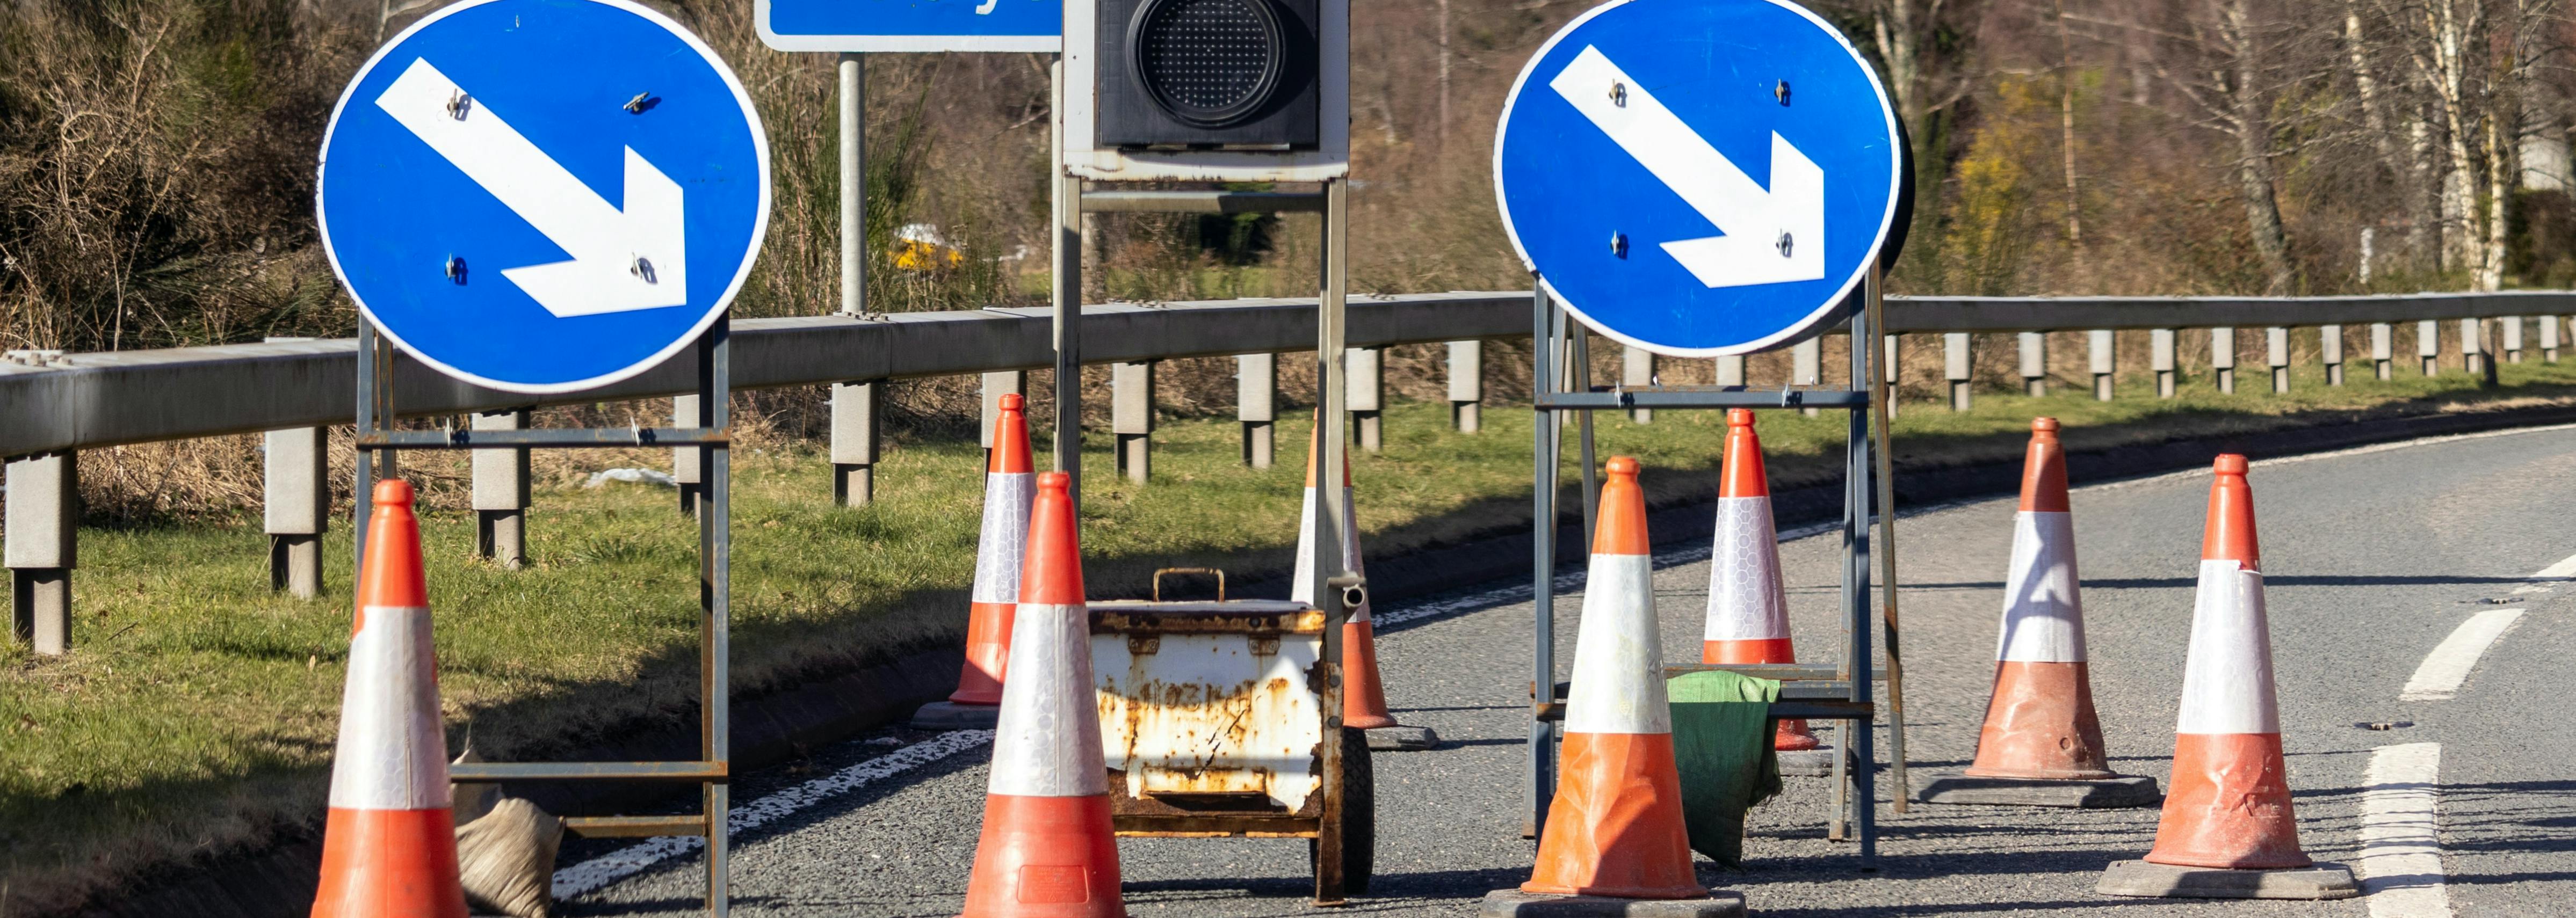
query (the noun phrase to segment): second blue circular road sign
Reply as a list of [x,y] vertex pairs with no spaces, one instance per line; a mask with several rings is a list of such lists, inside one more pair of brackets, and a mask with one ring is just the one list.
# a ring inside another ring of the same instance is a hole
[[1512,245],[1548,291],[1586,324],[1619,341],[1675,357],[1743,354],[1799,340],[1835,323],[1884,242],[1897,208],[1903,159],[1894,112],[1872,66],[1831,25],[1786,0],[1621,0],[1590,10],[1559,31],[1532,58],[1512,90],[1499,125],[1494,167],[1500,210]]
[[704,42],[664,16],[626,0],[469,0],[440,10],[402,32],[363,67],[339,101],[324,141],[317,203],[325,250],[365,317],[411,355],[451,376],[498,389],[536,393],[576,391],[612,383],[648,369],[687,346],[722,314],[747,275],[765,234],[770,198],[766,136],[741,83]]

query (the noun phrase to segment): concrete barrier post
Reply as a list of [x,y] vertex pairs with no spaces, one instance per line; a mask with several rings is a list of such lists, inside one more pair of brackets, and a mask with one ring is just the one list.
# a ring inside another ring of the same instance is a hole
[[1136,484],[1147,483],[1150,475],[1150,443],[1154,420],[1154,392],[1155,362],[1134,362],[1113,364],[1112,425],[1116,441],[1115,461],[1118,471]]
[[1365,452],[1376,453],[1382,450],[1383,348],[1351,348],[1346,351],[1346,407],[1355,422],[1357,446]]
[[[471,503],[477,519],[477,554],[512,570],[522,569],[526,561],[526,511],[530,504],[530,452],[526,449],[473,449]],[[527,430],[530,413],[523,409],[477,413],[472,420],[473,430]]]
[[41,656],[67,654],[71,621],[71,574],[76,565],[77,487],[77,455],[71,451],[21,457],[7,462],[4,474],[8,497],[0,526],[0,552],[12,574],[12,619],[14,636]]
[[854,508],[873,501],[873,467],[879,460],[880,439],[878,421],[881,404],[881,385],[873,382],[833,384],[830,390],[831,417],[830,450],[835,505]]
[[1027,374],[1023,371],[1001,371],[981,374],[980,400],[981,412],[978,426],[980,446],[989,453],[993,446],[993,429],[999,417],[1002,395],[1017,394],[1026,397]]
[[269,540],[271,589],[302,598],[315,598],[322,590],[322,538],[326,531],[330,504],[327,468],[327,428],[293,428],[265,432],[263,446],[263,496],[264,528]]
[[2019,358],[2019,374],[2024,382],[2026,395],[2033,397],[2045,397],[2047,390],[2047,337],[2045,332],[2023,332],[2018,334]]
[[1447,393],[1452,409],[1453,428],[1462,433],[1476,433],[1480,431],[1480,409],[1482,394],[1482,340],[1448,342]]
[[1944,359],[1944,377],[1948,385],[1951,410],[1955,412],[1969,411],[1972,405],[1971,378],[1971,336],[1966,333],[1943,333]]
[[2501,325],[2501,345],[2504,351],[2506,361],[2510,363],[2519,363],[2523,362],[2524,340],[2524,319],[2520,316],[2504,316],[2497,320]]
[[2152,329],[2151,334],[2151,369],[2155,375],[2158,398],[2171,399],[2178,396],[2177,333],[2176,329]]
[[1714,374],[1715,384],[1721,386],[1745,386],[1745,373],[1746,357],[1739,355],[1719,356],[1714,359]]
[[2337,324],[2321,326],[2320,331],[2321,358],[2328,386],[2341,386],[2344,382],[2344,349],[2343,326]]
[[2543,362],[2553,364],[2557,362],[2560,339],[2562,317],[2554,315],[2538,316],[2539,338]]
[[[1622,351],[1621,384],[1623,388],[1637,389],[1655,386],[1657,365],[1655,355],[1645,349],[1627,345]],[[1651,424],[1653,412],[1651,408],[1638,407],[1630,409],[1629,413],[1632,420],[1640,424]]]
[[1883,343],[1882,366],[1888,395],[1885,407],[1886,416],[1892,419],[1897,415],[1899,402],[1898,396],[1898,385],[1900,378],[1898,361],[1899,341],[1897,335],[1886,335],[1882,337]]
[[2371,357],[2373,361],[2375,378],[2385,381],[2393,378],[2393,326],[2389,323],[2373,323],[2370,330],[2371,340]]
[[2417,348],[2421,363],[2422,375],[2429,377],[2438,375],[2439,371],[2437,362],[2440,345],[2440,323],[2435,320],[2425,320],[2417,323]]
[[1243,461],[1247,466],[1257,469],[1267,469],[1273,466],[1275,453],[1276,354],[1263,353],[1237,356],[1237,414],[1241,428]]
[[2097,401],[2112,401],[2114,396],[2116,364],[2116,339],[2114,331],[2105,329],[2088,331],[2088,367],[2092,376],[2094,396]]
[[2234,327],[2211,328],[2211,363],[2218,390],[2223,394],[2233,394],[2235,390],[2236,339]]
[[[1808,339],[1793,346],[1792,351],[1792,384],[1800,386],[1817,386],[1821,380],[1822,337]],[[1819,416],[1821,409],[1809,407],[1801,409],[1802,414],[1811,417]]]
[[[694,446],[673,447],[673,476],[677,486],[678,507],[683,514],[695,516],[704,490],[698,448]],[[672,427],[685,429],[698,427],[700,397],[696,394],[672,397]]]
[[2473,375],[2482,373],[2484,369],[2485,353],[2482,320],[2475,318],[2465,318],[2458,321],[2461,359],[2463,369]]
[[2267,365],[2270,370],[2272,389],[2275,393],[2285,393],[2290,390],[2289,367],[2289,329],[2285,327],[2269,327],[2265,331]]

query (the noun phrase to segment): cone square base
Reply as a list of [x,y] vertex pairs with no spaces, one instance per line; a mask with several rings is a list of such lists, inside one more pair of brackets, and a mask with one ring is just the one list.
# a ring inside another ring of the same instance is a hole
[[1369,747],[1373,751],[1422,751],[1436,748],[1439,742],[1437,735],[1430,727],[1391,725],[1383,727],[1365,728]]
[[2151,806],[2161,803],[2163,796],[2155,778],[2144,776],[2118,776],[2102,779],[2047,779],[1974,776],[1954,773],[1933,774],[1915,799],[1928,804],[2086,808],[2125,808]]
[[1531,893],[1518,890],[1499,890],[1489,893],[1482,901],[1479,914],[1485,918],[1740,918],[1748,914],[1742,893],[1726,890],[1713,890],[1706,898],[1653,900]]
[[999,707],[994,705],[961,704],[951,701],[940,701],[923,705],[915,711],[908,725],[911,729],[930,731],[993,730],[997,726]]
[[2176,866],[2126,859],[2109,865],[2096,887],[2097,893],[2122,896],[2200,898],[2241,898],[2315,900],[2352,898],[2360,894],[2354,875],[2345,865],[2321,862],[2305,868],[2257,870]]

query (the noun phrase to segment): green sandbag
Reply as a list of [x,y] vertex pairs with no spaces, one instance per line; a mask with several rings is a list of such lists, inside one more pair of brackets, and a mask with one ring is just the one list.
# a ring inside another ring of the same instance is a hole
[[1783,789],[1773,745],[1774,728],[1768,719],[1769,705],[1779,697],[1780,682],[1722,671],[1688,673],[1667,681],[1686,828],[1691,848],[1724,866],[1741,867],[1743,828],[1747,810]]

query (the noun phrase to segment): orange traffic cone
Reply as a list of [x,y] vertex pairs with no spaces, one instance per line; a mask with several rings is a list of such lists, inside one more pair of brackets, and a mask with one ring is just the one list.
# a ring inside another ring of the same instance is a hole
[[1011,643],[1010,678],[1004,685],[994,746],[986,810],[963,913],[966,918],[1124,918],[1118,853],[1113,833],[1089,648],[1089,621],[1081,574],[1077,525],[1064,472],[1039,474]]
[[433,654],[432,634],[411,485],[399,479],[375,484],[364,565],[360,575],[339,732],[334,759],[318,892],[312,911],[313,918],[463,918],[467,913],[459,872],[448,765]]
[[1651,558],[1636,459],[1613,457],[1601,489],[1583,611],[1565,717],[1560,779],[1548,814],[1532,879],[1519,888],[1524,893],[1642,899],[1693,899],[1708,895],[1696,881],[1684,823],[1651,582]]
[[2055,418],[2033,419],[2004,601],[1993,691],[1974,761],[1961,778],[1942,777],[1928,784],[1920,798],[1926,802],[2090,807],[2141,806],[2156,802],[2154,779],[2116,776],[2108,765],[2090,684],[2064,455]]
[[[1364,601],[1351,615],[1343,628],[1344,726],[1359,729],[1378,729],[1398,726],[1397,721],[1388,714],[1374,648],[1370,606]],[[1305,573],[1313,566],[1316,549],[1315,529],[1319,501],[1318,474],[1321,424],[1317,425],[1310,441],[1304,497],[1291,600],[1313,604],[1313,587]],[[1348,457],[1345,449],[1344,480],[1340,492],[1344,524],[1340,547],[1344,566],[1354,574],[1365,573],[1359,545]]]
[[1034,494],[1031,456],[1022,394],[1006,393],[1001,396],[989,454],[982,521],[972,590],[966,656],[957,687],[947,700],[960,705],[997,705],[1001,703],[1015,606],[1028,533],[1029,513]]
[[[1766,470],[1752,410],[1730,408],[1711,565],[1711,576],[1702,662],[1710,664],[1756,664],[1795,663]],[[1780,720],[1775,732],[1776,751],[1813,750],[1820,746],[1803,720]]]
[[2179,717],[2172,780],[2153,847],[2141,862],[2115,862],[2097,888],[2104,892],[2133,895],[2227,895],[2268,898],[2339,898],[2357,894],[2350,872],[2339,866],[2315,864],[2300,848],[2283,754],[2251,494],[2245,456],[2229,454],[2216,457]]

